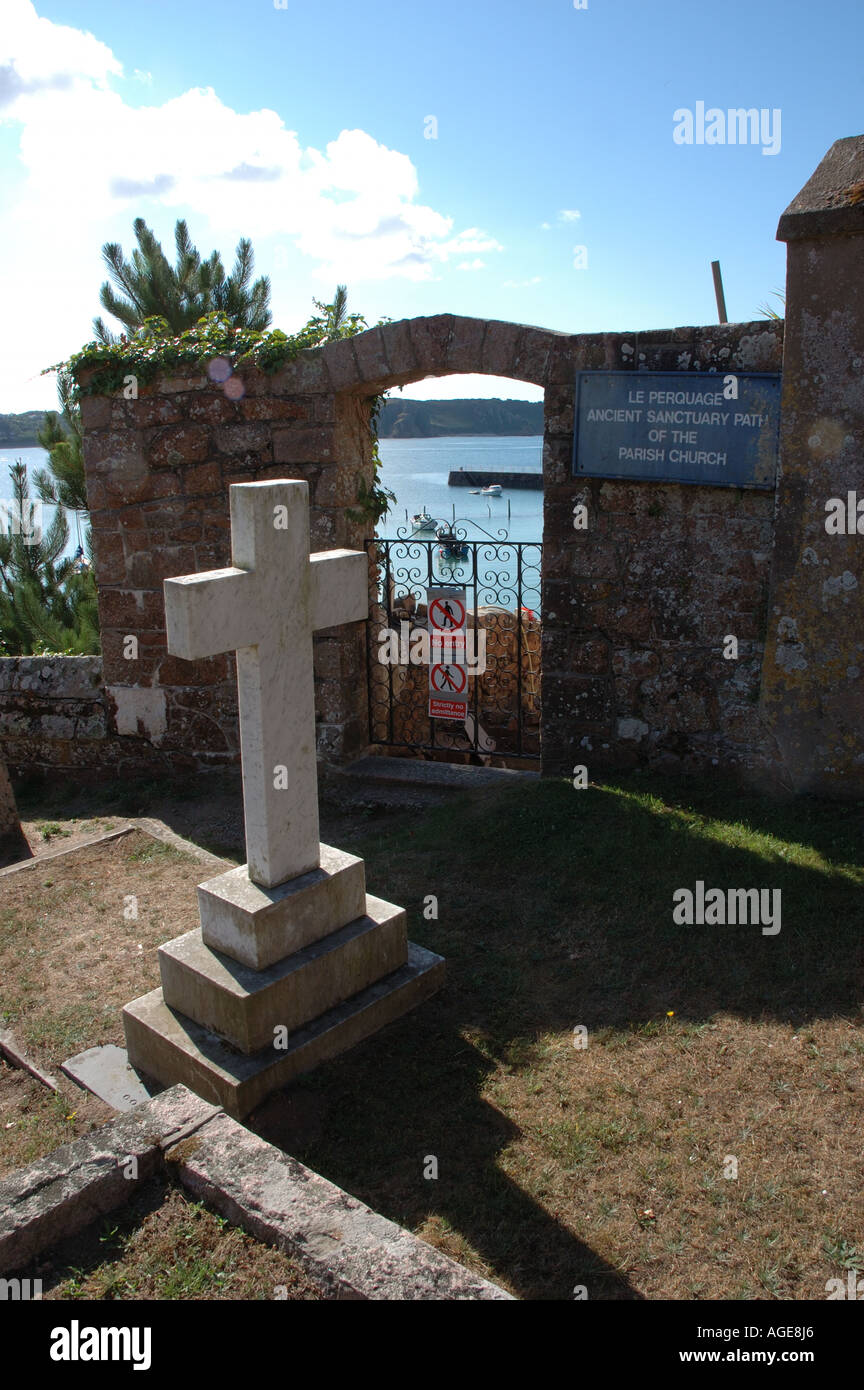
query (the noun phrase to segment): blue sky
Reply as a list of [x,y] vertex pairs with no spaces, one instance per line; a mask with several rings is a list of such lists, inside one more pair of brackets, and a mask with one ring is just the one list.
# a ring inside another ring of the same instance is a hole
[[[721,259],[730,320],[751,319],[785,277],[785,250],[775,239],[777,219],[835,139],[864,131],[860,62],[864,24],[862,0],[728,0],[721,6],[674,0],[590,0],[578,11],[571,0],[399,0],[291,0],[281,9],[270,0],[151,0],[138,4],[90,0],[5,0],[0,46],[0,251],[5,269],[0,411],[55,405],[54,386],[38,370],[89,341],[102,279],[101,244],[116,239],[131,251],[133,218],[142,215],[170,247],[175,219],[184,216],[202,253],[218,247],[227,263],[241,234],[253,238],[258,271],[271,275],[274,325],[291,331],[340,280],[369,321],[445,311],[516,320],[569,331],[637,330],[716,321],[710,261]],[[705,108],[779,110],[779,153],[763,154],[763,144],[676,144],[674,112]],[[407,394],[538,394],[529,388],[478,378],[412,387]]]

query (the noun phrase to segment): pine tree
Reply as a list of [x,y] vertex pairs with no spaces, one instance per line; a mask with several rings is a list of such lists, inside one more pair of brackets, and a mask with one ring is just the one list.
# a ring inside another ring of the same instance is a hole
[[100,650],[96,585],[91,568],[63,555],[69,540],[69,529],[64,512],[58,509],[49,528],[40,536],[32,521],[32,504],[25,466],[20,459],[8,468],[13,490],[5,529],[0,528],[0,655],[30,655],[51,652],[69,654],[96,654]]
[[49,469],[38,469],[34,474],[34,481],[41,500],[76,511],[88,511],[82,448],[83,437],[80,410],[74,400],[72,375],[61,367],[58,373],[57,386],[63,413],[46,412],[44,424],[37,434],[38,442],[49,454]]
[[[234,326],[262,331],[270,325],[270,280],[264,275],[249,286],[255,261],[250,240],[244,238],[239,241],[232,273],[227,276],[218,250],[203,262],[189,235],[186,222],[180,218],[175,225],[176,266],[171,267],[156,237],[141,217],[133,225],[138,247],[127,262],[119,243],[105,243],[102,254],[120,297],[106,280],[100,290],[101,305],[124,325],[130,336],[138,331],[146,319],[156,317],[164,319],[171,334],[178,334],[194,326],[202,316],[212,312],[224,312]],[[100,316],[93,321],[98,341],[108,345],[118,343]]]

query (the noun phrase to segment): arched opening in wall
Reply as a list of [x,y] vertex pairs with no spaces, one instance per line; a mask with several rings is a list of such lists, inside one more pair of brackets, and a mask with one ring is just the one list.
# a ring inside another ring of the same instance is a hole
[[368,627],[367,668],[370,743],[389,755],[517,768],[539,766],[541,711],[541,571],[543,528],[543,389],[529,382],[486,376],[456,374],[424,379],[386,393],[378,415],[379,487],[390,493],[389,508],[366,541],[371,563],[372,597]]

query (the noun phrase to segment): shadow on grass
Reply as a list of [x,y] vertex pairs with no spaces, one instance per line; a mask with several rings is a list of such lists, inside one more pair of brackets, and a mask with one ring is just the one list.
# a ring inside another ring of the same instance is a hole
[[[597,1033],[652,1028],[672,1010],[678,1025],[703,1023],[721,1011],[749,1020],[774,1019],[794,1026],[837,1015],[859,1019],[864,977],[860,803],[763,800],[717,781],[647,781],[644,775],[614,779],[579,792],[564,780],[523,784],[483,796],[459,797],[426,815],[388,814],[371,824],[362,818],[337,844],[366,858],[368,891],[407,907],[410,938],[447,957],[446,990],[383,1033],[307,1077],[260,1109],[250,1122],[261,1133],[381,1212],[404,1225],[439,1235],[458,1256],[460,1237],[524,1298],[567,1299],[583,1283],[592,1299],[639,1298],[628,1278],[603,1261],[501,1168],[502,1154],[520,1136],[516,1124],[483,1096],[494,1070],[532,1067],[550,1035],[567,1036],[578,1023]],[[760,925],[677,925],[672,921],[673,893],[700,880],[708,887],[781,890],[781,932],[763,936]],[[561,1167],[541,1134],[531,1133],[536,1179],[544,1163]],[[581,1175],[591,1175],[590,1152],[571,1168],[575,1203]],[[423,910],[428,894],[437,898],[438,919],[427,920]],[[425,1160],[438,1158],[438,1179],[423,1178]],[[140,809],[159,815],[152,801]]]
[[[255,1128],[384,1214],[416,1230],[432,1215],[436,1231],[461,1235],[522,1297],[566,1299],[576,1284],[587,1284],[590,1298],[637,1298],[628,1280],[602,1261],[499,1168],[499,1156],[519,1132],[481,1093],[493,1068],[531,1066],[549,1034],[569,1035],[577,1023],[596,1033],[655,1027],[671,1009],[678,1025],[703,1022],[720,1012],[793,1024],[838,1015],[859,1017],[864,975],[859,807],[809,801],[780,804],[674,784],[645,793],[635,779],[577,791],[565,782],[544,782],[450,804],[385,836],[361,833],[349,847],[366,858],[369,891],[408,907],[410,938],[448,958],[446,990],[384,1033],[306,1078],[252,1118]],[[677,926],[672,920],[673,892],[699,881],[710,887],[781,889],[781,930],[764,936],[760,925]],[[426,1155],[439,1158],[438,1180],[422,1178]],[[438,920],[427,920],[422,910],[427,894],[438,898]],[[581,1166],[572,1169],[577,1192]]]
[[[267,1140],[295,1156],[385,1216],[417,1230],[431,1214],[439,1234],[456,1233],[482,1254],[495,1276],[505,1277],[521,1297],[567,1299],[577,1284],[585,1285],[592,1299],[639,1299],[627,1280],[551,1216],[498,1167],[498,1153],[518,1135],[517,1127],[478,1094],[493,1063],[444,1021],[452,1012],[452,997],[445,992],[376,1037],[264,1103],[246,1123]],[[423,1176],[430,1156],[438,1159],[439,1171],[435,1180]]]
[[42,1278],[45,1293],[70,1279],[81,1281],[97,1269],[120,1265],[125,1256],[124,1238],[128,1238],[147,1217],[160,1209],[165,1199],[166,1183],[157,1177],[142,1185],[127,1204],[106,1216],[97,1218],[82,1231],[59,1241],[19,1273],[21,1277]]

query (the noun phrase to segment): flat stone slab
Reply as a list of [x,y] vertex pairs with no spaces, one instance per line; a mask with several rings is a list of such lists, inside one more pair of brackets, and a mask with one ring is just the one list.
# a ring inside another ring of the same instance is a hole
[[271,1048],[250,1057],[230,1047],[220,1037],[167,1006],[159,988],[125,1006],[123,1017],[130,1064],[168,1086],[185,1084],[206,1100],[219,1105],[240,1120],[273,1092],[304,1072],[350,1048],[425,1000],[443,984],[445,959],[410,942],[406,965],[334,1008],[290,1036],[285,1050]]
[[61,1070],[81,1087],[89,1091],[118,1111],[128,1111],[138,1104],[150,1100],[150,1094],[128,1062],[127,1051],[112,1044],[87,1049],[62,1063]]
[[28,1073],[41,1083],[53,1091],[59,1092],[61,1087],[54,1076],[40,1068],[31,1060],[9,1030],[0,1029],[0,1051],[12,1065]]
[[199,885],[198,894],[202,937],[208,946],[260,971],[365,914],[365,867],[362,859],[321,843],[320,867],[270,889],[251,881],[247,864],[234,868]]
[[163,998],[167,1006],[214,1032],[245,1053],[253,1053],[273,1044],[275,1027],[292,1032],[401,967],[408,957],[405,909],[367,895],[364,915],[264,970],[255,970],[209,948],[196,929],[158,948]]

